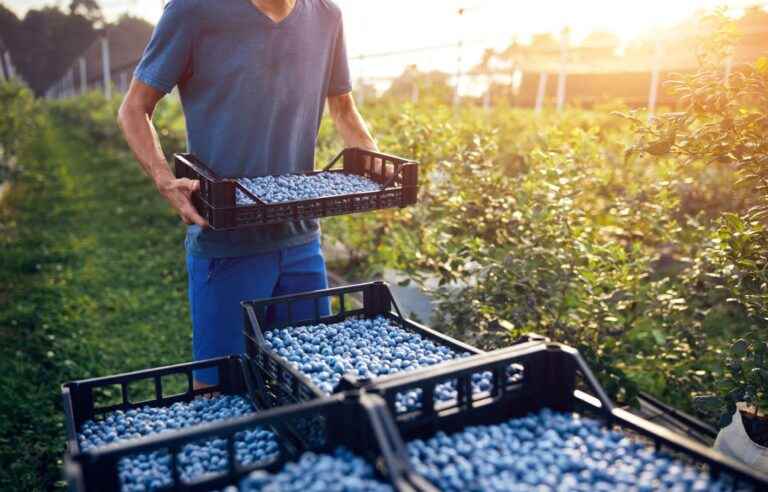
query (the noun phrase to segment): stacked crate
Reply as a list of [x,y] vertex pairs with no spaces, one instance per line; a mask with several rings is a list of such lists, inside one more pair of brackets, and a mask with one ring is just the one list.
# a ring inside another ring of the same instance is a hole
[[[333,467],[349,461],[368,475],[345,478],[363,490],[429,491],[462,489],[470,479],[485,486],[513,490],[536,490],[527,480],[538,480],[533,472],[505,482],[508,471],[537,459],[562,460],[563,450],[551,449],[541,443],[559,438],[544,428],[548,418],[587,443],[599,434],[622,440],[616,452],[637,451],[648,467],[657,463],[667,481],[680,469],[680,483],[659,481],[643,484],[650,471],[633,476],[639,491],[678,487],[682,490],[768,490],[768,480],[744,466],[690,440],[614,407],[577,351],[538,337],[495,352],[482,352],[404,318],[385,283],[373,283],[243,303],[247,354],[231,357],[66,384],[63,391],[69,441],[66,465],[71,491],[166,490],[223,490],[226,486],[255,491],[271,481],[278,484],[300,472],[306,481],[321,483]],[[417,369],[362,380],[348,373],[331,392],[323,391],[293,364],[268,347],[265,334],[270,330],[329,325],[347,320],[382,317],[410,334],[463,353],[461,358]],[[167,407],[210,395],[240,395],[253,403],[253,414],[139,437],[83,450],[77,438],[89,421],[104,421],[111,413],[146,407]],[[467,437],[503,432],[531,456],[507,456],[491,467],[471,462],[472,449],[467,448]],[[289,314],[294,303],[320,304],[331,299],[332,313],[323,316],[319,308],[307,319],[289,318],[278,326],[265,326],[266,309],[280,305]],[[258,431],[274,440],[273,452],[262,460],[243,459],[241,437]],[[218,465],[193,476],[186,469],[190,447],[198,451],[207,443],[216,443]],[[141,481],[130,476],[131,469],[140,471],[141,457],[165,456],[163,474]],[[219,383],[216,387],[196,390],[192,386],[194,371],[210,367],[219,368]],[[94,404],[94,393],[104,386],[119,388],[118,402],[101,407]],[[138,402],[131,397],[131,384],[148,380],[155,396]],[[167,396],[163,378],[176,374],[187,383],[178,394]],[[581,477],[600,477],[600,472],[583,466]],[[562,485],[576,476],[566,468]],[[320,478],[311,478],[313,466],[321,467]],[[461,473],[446,456],[466,466]],[[362,306],[350,301],[362,294]],[[446,399],[445,387],[450,387],[452,398]],[[478,466],[486,475],[478,482]]]

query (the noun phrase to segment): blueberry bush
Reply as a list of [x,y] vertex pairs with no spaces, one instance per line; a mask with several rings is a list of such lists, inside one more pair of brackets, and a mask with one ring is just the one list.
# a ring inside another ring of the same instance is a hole
[[714,388],[700,389],[694,401],[699,411],[720,419],[721,426],[729,423],[738,402],[746,402],[757,414],[768,409],[768,231],[768,63],[768,57],[759,58],[753,65],[740,66],[725,78],[721,69],[737,35],[731,27],[731,21],[720,11],[708,17],[717,35],[707,41],[701,55],[702,66],[696,74],[679,76],[670,82],[673,91],[678,94],[683,105],[681,111],[663,114],[646,123],[635,115],[627,115],[637,136],[635,144],[629,148],[628,155],[639,154],[673,157],[687,166],[702,165],[707,169],[718,168],[730,169],[738,179],[735,187],[744,195],[745,205],[716,217],[702,236],[704,247],[699,249],[683,278],[688,291],[708,293],[696,300],[701,311],[724,305],[741,320],[742,329],[730,333],[732,341],[719,350],[718,380]]
[[[436,300],[436,327],[483,348],[503,347],[524,332],[536,331],[575,346],[584,353],[613,398],[632,404],[639,391],[646,391],[679,408],[721,425],[720,415],[742,397],[765,406],[766,300],[766,213],[765,208],[766,60],[735,69],[727,82],[722,80],[722,63],[714,67],[708,59],[724,51],[718,47],[729,37],[718,34],[714,44],[705,43],[700,72],[677,80],[672,88],[680,93],[682,111],[662,113],[648,126],[645,115],[621,109],[546,113],[534,118],[526,111],[500,107],[488,112],[466,105],[457,116],[448,108],[377,101],[363,108],[384,150],[422,161],[420,207],[325,221],[326,236],[346,247],[348,260],[333,266],[353,277],[369,278],[387,268],[397,269],[419,284]],[[322,161],[339,145],[327,125],[321,133]]]
[[28,147],[34,143],[34,139],[42,129],[44,121],[40,112],[40,106],[35,100],[30,90],[15,82],[0,83],[0,123],[0,182],[6,180],[14,170],[13,166],[18,156],[26,151]]

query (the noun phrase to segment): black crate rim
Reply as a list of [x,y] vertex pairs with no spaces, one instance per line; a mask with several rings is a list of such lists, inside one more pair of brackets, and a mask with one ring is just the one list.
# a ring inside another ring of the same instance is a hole
[[[310,219],[412,205],[417,201],[418,189],[418,162],[413,160],[359,148],[346,148],[324,170],[293,174],[300,175],[313,175],[323,172],[339,172],[364,176],[377,182],[382,187],[379,191],[351,193],[277,203],[266,203],[240,183],[237,178],[221,178],[196,156],[190,153],[180,153],[174,155],[176,177],[189,177],[205,181],[203,189],[225,186],[228,190],[224,195],[232,194],[225,205],[214,203],[220,199],[207,200],[206,193],[221,198],[221,191],[194,192],[193,201],[200,214],[208,218],[213,230],[225,230],[297,220]],[[392,176],[383,183],[373,176],[384,171],[385,162],[375,174],[373,170],[355,172],[359,164],[350,165],[350,169],[336,170],[329,169],[342,157],[346,160],[351,159],[382,159],[394,166]],[[237,206],[235,195],[237,188],[253,200],[254,204]],[[369,201],[369,205],[358,209],[353,202]],[[382,199],[390,201],[385,204],[372,202]],[[254,213],[261,217],[253,218]],[[400,193],[396,197],[391,193]],[[396,199],[399,203],[391,202]]]
[[[99,448],[92,453],[75,456],[65,455],[65,471],[72,492],[86,492],[86,482],[83,471],[86,466],[101,466],[103,462],[115,464],[120,459],[129,455],[151,452],[160,449],[169,449],[174,453],[184,445],[192,442],[227,435],[229,439],[238,433],[256,427],[268,427],[282,439],[287,438],[283,431],[266,421],[287,419],[296,415],[312,415],[316,409],[329,408],[342,423],[346,415],[345,411],[353,410],[367,420],[374,434],[360,438],[364,444],[368,438],[375,440],[379,449],[376,453],[378,459],[371,463],[370,456],[361,456],[372,464],[378,478],[387,481],[399,492],[437,492],[434,488],[422,481],[412,469],[410,463],[404,459],[405,449],[391,420],[387,421],[388,415],[383,401],[377,396],[357,392],[335,395],[329,398],[266,410],[256,414],[179,430],[172,433],[147,436],[136,441],[119,443]],[[242,466],[232,466],[234,449],[229,447],[228,461],[230,465],[225,473],[218,474],[211,478],[202,477],[187,483],[181,482],[178,476],[172,477],[178,486],[165,487],[160,490],[193,490],[206,491],[225,486],[233,480],[240,481],[253,471],[261,469],[275,471],[310,449],[300,448],[269,461]],[[347,446],[343,443],[328,443],[329,447]],[[346,430],[348,436],[353,432]]]
[[[78,435],[82,422],[118,410],[134,409],[148,406],[153,407],[166,407],[178,402],[189,402],[200,396],[216,392],[240,395],[247,399],[257,411],[265,407],[265,402],[258,398],[257,386],[243,356],[231,355],[207,360],[177,364],[142,370],[66,382],[61,385],[61,392],[64,411],[67,440],[66,455],[73,457],[91,454],[98,449],[116,445],[110,444],[91,450],[83,451],[80,446]],[[191,371],[219,366],[219,384],[212,387],[193,389],[191,380],[188,380],[188,388],[186,392],[142,402],[129,402],[126,393],[122,393],[123,403],[106,407],[96,408],[93,399],[78,402],[75,396],[81,387],[94,389],[103,386],[120,385],[124,388],[132,382],[151,378],[156,379],[164,376],[181,374],[180,370],[188,373],[191,379]],[[227,373],[222,374],[221,367],[239,371],[239,379],[232,381]],[[76,415],[84,410],[75,407],[83,404],[92,406],[86,411],[93,415]],[[158,434],[151,435],[120,442],[127,443],[139,442]],[[231,389],[240,390],[226,392]],[[179,430],[166,431],[172,433]],[[199,424],[195,427],[207,425]]]
[[[516,403],[520,396],[504,399],[504,395],[495,399],[484,398],[476,402],[471,399],[459,403],[457,408],[439,417],[438,412],[426,410],[420,422],[409,421],[410,413],[403,413],[401,418],[393,408],[394,396],[400,392],[417,388],[434,387],[438,382],[462,373],[471,374],[489,369],[493,363],[510,365],[531,355],[544,354],[569,361],[575,372],[567,377],[574,379],[579,372],[594,396],[574,387],[570,395],[572,405],[587,408],[607,425],[628,428],[653,441],[657,449],[664,446],[698,463],[707,465],[711,475],[729,474],[739,483],[746,482],[757,490],[768,490],[768,476],[757,473],[746,465],[724,455],[689,438],[646,420],[620,408],[615,407],[578,351],[572,347],[546,341],[533,341],[527,343],[455,361],[428,374],[421,370],[410,373],[403,373],[387,381],[373,382],[363,387],[361,391],[380,395],[384,399],[404,442],[407,436],[423,436],[443,429],[440,422],[447,422],[449,426],[484,425],[474,421],[467,423],[462,421],[480,416],[490,407]],[[550,406],[542,403],[538,408],[545,408]],[[522,392],[522,397],[531,396]],[[556,396],[553,402],[559,402]]]
[[[289,301],[314,298],[320,296],[327,297],[374,289],[385,293],[392,307],[380,314],[374,314],[370,316],[383,316],[396,322],[404,329],[423,336],[428,339],[439,342],[455,351],[461,350],[473,355],[483,354],[483,351],[403,317],[387,283],[379,281],[365,283],[319,290],[312,292],[288,295],[251,301],[242,301],[240,305],[244,308],[245,324],[244,334],[247,349],[254,347],[260,354],[249,354],[248,363],[257,365],[265,374],[269,371],[260,361],[262,355],[278,366],[280,370],[286,372],[303,386],[305,391],[311,394],[313,398],[325,398],[330,395],[324,392],[306,375],[295,367],[287,360],[266,346],[263,332],[273,330],[277,327],[261,327],[255,311],[257,307],[263,307]],[[326,322],[327,318],[344,319],[353,316],[367,316],[366,307],[360,309],[342,312],[314,320],[301,320],[286,327],[295,327]],[[341,381],[331,394],[366,385],[367,381],[347,377]],[[450,364],[457,360],[452,360],[402,373],[396,373],[375,378],[370,381],[385,382],[402,374],[408,374]],[[288,388],[282,387],[283,394],[294,396],[303,388]],[[266,384],[262,381],[257,381],[259,385]],[[282,381],[277,381],[277,385],[282,385]],[[378,299],[377,304],[383,300]]]

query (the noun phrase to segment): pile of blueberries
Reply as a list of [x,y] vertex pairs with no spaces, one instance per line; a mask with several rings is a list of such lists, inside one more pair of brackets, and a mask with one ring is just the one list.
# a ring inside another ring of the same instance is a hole
[[[295,174],[278,176],[268,176],[253,178],[239,178],[238,182],[254,195],[269,204],[280,203],[356,193],[381,191],[381,186],[375,182],[363,176],[338,172],[322,172],[312,175]],[[243,206],[254,205],[254,200],[241,190],[237,189],[236,194],[237,206]]]
[[253,472],[240,483],[240,492],[277,492],[324,492],[332,490],[351,492],[389,492],[393,490],[391,486],[378,480],[375,475],[373,467],[360,457],[343,447],[338,449],[331,455],[317,454],[310,452],[304,453],[298,462],[286,464],[280,472],[273,474],[261,470]]
[[[180,428],[239,417],[254,413],[255,409],[249,401],[239,395],[225,395],[212,398],[199,398],[189,402],[179,402],[164,408],[146,407],[125,411],[115,411],[99,421],[86,421],[78,438],[83,451],[106,445]],[[122,490],[126,492],[152,491],[171,484],[171,456],[166,450],[128,455],[119,462],[118,469]],[[189,444],[183,447],[176,457],[181,479],[185,481],[190,481],[207,473],[222,472],[228,467],[226,441],[218,437]],[[271,431],[257,428],[235,434],[235,457],[241,464],[247,465],[271,461],[279,456],[279,448],[276,437]]]
[[254,413],[253,405],[246,399],[237,395],[225,395],[212,398],[200,398],[187,402],[178,402],[168,407],[154,407],[148,406],[125,411],[118,410],[97,421],[91,420],[84,422],[78,437],[80,446],[83,451],[96,447],[171,430],[184,428],[199,424],[234,418]]
[[[318,388],[327,393],[332,393],[344,374],[350,374],[360,379],[370,379],[429,366],[471,355],[466,352],[459,352],[403,328],[385,317],[378,317],[371,319],[350,318],[338,323],[310,325],[265,331],[266,346],[274,351],[307,376]],[[403,411],[418,406],[419,390],[415,390],[398,396],[398,410]],[[455,384],[451,382],[436,386],[435,396],[438,401],[447,401],[456,398]],[[476,391],[488,391],[491,387],[491,373],[473,375],[473,384]]]
[[484,490],[506,492],[540,490],[596,491],[651,491],[660,490],[711,491],[730,490],[731,484],[726,478],[714,480],[704,471],[657,451],[651,446],[632,440],[622,433],[610,430],[597,421],[545,409],[537,413],[496,425],[470,427],[451,435],[440,432],[428,440],[414,440],[408,443],[408,452],[415,469],[442,491]]

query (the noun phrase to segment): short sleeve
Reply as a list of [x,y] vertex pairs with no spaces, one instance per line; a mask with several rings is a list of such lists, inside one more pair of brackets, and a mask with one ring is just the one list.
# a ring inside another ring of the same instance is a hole
[[191,9],[193,0],[170,0],[165,6],[161,17],[134,73],[135,78],[165,93],[169,93],[192,69],[192,50],[195,34],[196,15]]
[[327,93],[328,96],[337,96],[351,92],[352,88],[350,80],[350,74],[346,48],[343,29],[343,22],[340,17],[338,31],[334,46],[331,63],[331,74],[330,81]]

